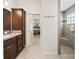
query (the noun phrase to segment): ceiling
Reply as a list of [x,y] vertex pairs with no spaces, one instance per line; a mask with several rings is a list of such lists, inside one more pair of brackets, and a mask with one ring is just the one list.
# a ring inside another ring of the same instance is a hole
[[75,4],[75,0],[61,0],[61,11],[64,11],[71,7],[71,6]]

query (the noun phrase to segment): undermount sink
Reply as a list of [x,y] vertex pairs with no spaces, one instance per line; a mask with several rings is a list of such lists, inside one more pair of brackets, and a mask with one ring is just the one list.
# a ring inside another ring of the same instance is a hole
[[11,31],[3,31],[3,35],[6,35],[11,33]]

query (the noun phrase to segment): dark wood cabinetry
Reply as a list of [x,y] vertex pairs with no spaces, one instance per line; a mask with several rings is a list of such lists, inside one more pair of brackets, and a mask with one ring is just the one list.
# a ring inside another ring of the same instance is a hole
[[17,36],[4,41],[4,59],[15,59],[16,56],[22,51],[23,47],[23,40],[22,35],[19,35]]
[[12,9],[12,30],[21,30],[22,28],[22,10]]
[[26,11],[25,13],[24,9],[20,8],[12,8],[12,30],[21,30],[22,31],[23,41],[23,48],[25,46],[26,38],[25,40],[26,34],[25,35],[26,32],[26,28],[25,30],[26,26],[24,25],[26,25],[25,21],[26,23]]
[[17,54],[19,54],[23,48],[23,39],[22,35],[18,35],[20,36],[17,36]]
[[[3,16],[6,21],[3,21],[4,22],[4,30],[8,30],[11,29],[11,24],[10,23],[11,23],[11,20],[10,17],[12,17],[12,30],[20,30],[23,33],[15,37],[11,38],[4,41],[4,59],[15,59],[15,57],[22,51],[22,49],[24,48],[26,43],[25,43],[26,41],[25,37],[26,37],[26,34],[25,33],[26,33],[26,29],[25,28],[26,28],[26,23],[25,22],[26,22],[26,12],[24,11],[24,9],[21,9],[21,8],[12,8],[12,15],[11,14],[9,14],[10,12],[7,12],[7,15],[5,11],[8,11],[6,10],[4,11],[4,14]],[[9,14],[9,15],[8,14]],[[5,16],[4,16],[5,15]],[[9,21],[10,20],[10,21]],[[9,23],[10,22],[10,23]],[[8,24],[7,23],[8,23]],[[6,25],[7,24],[7,25]]]
[[7,10],[8,9],[3,8],[3,30],[11,30],[11,11]]
[[16,44],[16,38],[12,38],[6,41],[4,41],[4,59],[14,59],[15,58],[17,54],[17,50],[15,49],[17,49]]

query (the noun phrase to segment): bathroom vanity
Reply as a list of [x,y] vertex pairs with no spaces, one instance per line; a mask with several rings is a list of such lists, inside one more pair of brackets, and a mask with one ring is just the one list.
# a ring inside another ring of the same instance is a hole
[[15,59],[16,56],[20,53],[23,48],[23,40],[22,33],[18,32],[13,32],[9,34],[3,36],[4,38],[3,37],[4,41],[4,59]]
[[3,34],[4,34],[3,37],[3,43],[4,55],[4,59],[15,59],[18,54],[22,51],[25,46],[26,42],[25,44],[26,41],[25,36],[26,31],[25,30],[25,25],[26,15],[26,11],[25,13],[24,9],[20,8],[15,9],[17,8],[12,8],[12,11],[8,11],[7,9],[3,9],[3,26],[4,24],[3,31],[4,29]]

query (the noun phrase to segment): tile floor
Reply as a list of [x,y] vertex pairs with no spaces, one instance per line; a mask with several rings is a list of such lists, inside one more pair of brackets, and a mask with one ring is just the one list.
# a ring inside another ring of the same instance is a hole
[[18,59],[74,59],[74,53],[72,49],[68,47],[64,46],[61,46],[62,52],[61,50],[61,55],[41,55],[40,46],[39,42],[41,42],[39,40],[41,39],[39,37],[41,36],[34,36],[34,37],[31,42],[31,44],[28,48],[24,48],[22,52],[15,58]]

